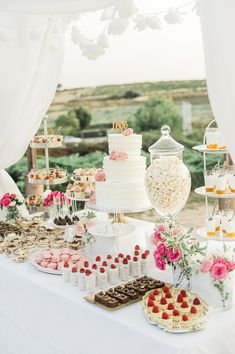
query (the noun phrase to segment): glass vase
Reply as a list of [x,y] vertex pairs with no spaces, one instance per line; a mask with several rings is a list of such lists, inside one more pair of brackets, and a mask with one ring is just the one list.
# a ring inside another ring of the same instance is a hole
[[215,281],[211,276],[211,285],[212,289],[211,293],[212,297],[212,304],[211,302],[212,307],[216,309],[217,310],[228,310],[232,308],[233,302],[233,282],[231,278],[231,277],[230,273],[224,280],[217,280]]
[[18,210],[16,206],[8,206],[7,208],[6,221],[11,223],[12,222],[17,218],[19,213],[18,214]]
[[173,267],[172,265],[172,278],[173,284],[176,288],[177,287],[187,290],[191,290],[192,286],[192,269],[190,268],[187,269],[187,273],[185,270],[178,266],[174,265]]

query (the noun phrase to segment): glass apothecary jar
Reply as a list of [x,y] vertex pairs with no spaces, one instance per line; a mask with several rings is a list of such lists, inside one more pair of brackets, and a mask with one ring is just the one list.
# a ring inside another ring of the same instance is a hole
[[162,136],[160,138],[156,143],[149,147],[149,150],[151,158],[151,163],[146,172],[146,188],[153,207],[161,216],[175,216],[183,209],[189,196],[191,188],[191,177],[188,169],[184,164],[182,159],[183,155],[184,146],[175,141],[170,135],[170,126],[164,125],[161,129]]

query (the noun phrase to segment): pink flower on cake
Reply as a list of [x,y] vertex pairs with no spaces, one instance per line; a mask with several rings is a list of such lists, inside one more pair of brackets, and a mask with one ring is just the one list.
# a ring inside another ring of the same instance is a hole
[[200,266],[200,271],[204,273],[205,273],[211,270],[211,268],[213,264],[213,262],[209,260],[208,261],[207,259],[203,261]]
[[95,180],[98,182],[104,182],[106,177],[104,171],[102,169],[98,169],[96,172],[95,176]]
[[133,135],[133,129],[131,128],[129,128],[125,130],[122,132],[122,135],[127,136]]
[[170,247],[167,252],[167,256],[170,262],[176,262],[180,260],[182,255],[181,256],[181,251],[179,249],[175,249],[174,251],[173,247]]
[[228,271],[226,265],[221,263],[216,263],[218,264],[214,264],[211,269],[211,274],[215,281],[216,280],[224,280],[226,278]]
[[157,245],[155,252],[157,253],[159,257],[160,257],[166,254],[167,249],[165,244],[161,242]]
[[109,156],[109,159],[114,160],[118,160],[120,161],[128,159],[128,157],[127,153],[123,152],[112,151]]
[[156,267],[161,270],[165,270],[166,268],[166,261],[163,259],[159,257],[155,254],[154,253],[154,258]]

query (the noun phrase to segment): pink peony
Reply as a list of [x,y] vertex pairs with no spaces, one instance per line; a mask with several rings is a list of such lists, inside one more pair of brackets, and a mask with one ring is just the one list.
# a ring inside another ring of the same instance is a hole
[[213,262],[209,260],[205,259],[207,260],[202,261],[201,265],[200,266],[200,271],[204,273],[205,273],[211,270],[211,268],[213,264]]
[[2,198],[1,203],[3,206],[8,207],[10,205],[11,201],[12,200],[8,197],[4,197],[6,198]]
[[75,229],[77,234],[80,236],[85,232],[85,228],[82,222],[81,221],[77,223]]
[[165,270],[166,268],[166,261],[163,259],[159,257],[155,256],[154,258],[155,260],[155,264],[157,268],[161,270]]
[[128,128],[122,132],[122,135],[127,136],[133,135],[133,129],[132,128]]
[[226,278],[228,271],[226,265],[221,263],[216,263],[218,264],[214,264],[211,269],[211,274],[215,281],[216,280],[224,280]]
[[155,252],[156,250],[156,252],[159,256],[160,257],[166,254],[167,249],[165,244],[161,242],[157,245]]
[[97,170],[95,176],[95,180],[98,182],[104,182],[106,178],[104,171],[102,169],[98,169],[100,170]]
[[230,266],[230,262],[223,258],[218,258],[214,260],[213,263],[214,264],[224,264],[228,269]]
[[120,161],[128,159],[128,157],[127,153],[123,152],[120,152],[112,151],[109,156],[109,159],[113,160],[117,160]]
[[179,249],[175,249],[174,251],[173,247],[170,247],[167,252],[167,256],[170,262],[176,262],[181,259],[182,255],[181,256],[181,251]]

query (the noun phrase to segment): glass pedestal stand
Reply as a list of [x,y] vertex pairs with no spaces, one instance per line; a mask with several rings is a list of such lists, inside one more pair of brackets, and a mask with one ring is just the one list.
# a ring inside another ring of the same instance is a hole
[[[94,251],[97,249],[101,251],[102,250],[111,254],[115,254],[124,250],[128,251],[130,247],[134,246],[136,242],[134,238],[128,237],[132,234],[135,229],[135,223],[134,219],[128,218],[125,214],[137,212],[141,212],[146,211],[153,208],[149,206],[145,208],[122,209],[106,208],[98,206],[95,204],[91,204],[87,203],[87,208],[91,210],[106,213],[107,221],[103,221],[94,226],[89,229],[89,232],[96,238],[96,242],[93,247]],[[109,216],[113,213],[113,218]]]

